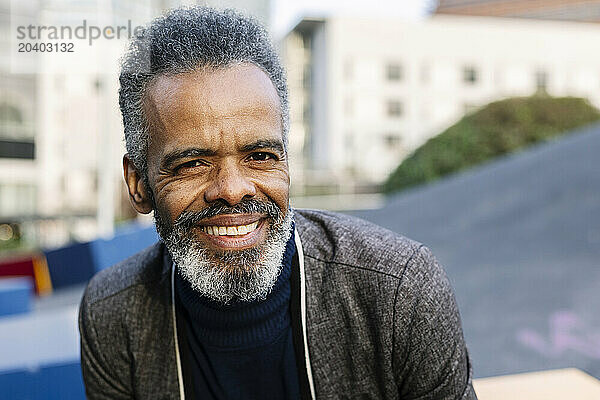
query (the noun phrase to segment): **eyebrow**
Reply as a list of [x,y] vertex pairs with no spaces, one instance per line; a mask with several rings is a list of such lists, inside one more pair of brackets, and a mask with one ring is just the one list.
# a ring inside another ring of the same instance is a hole
[[[190,148],[182,150],[175,150],[168,153],[164,156],[161,163],[163,168],[167,168],[180,159],[191,157],[200,157],[215,156],[217,153],[213,150],[202,148]],[[284,151],[283,143],[279,140],[273,140],[263,139],[244,145],[239,149],[243,152],[249,152],[262,149],[272,149],[283,153]]]
[[270,140],[265,139],[261,140],[258,140],[252,143],[246,144],[239,149],[243,152],[249,152],[262,149],[271,149],[281,152],[279,153],[284,153],[284,148],[283,143],[279,140]]
[[217,153],[213,150],[200,148],[190,148],[183,150],[177,150],[167,153],[163,158],[162,163],[163,167],[167,167],[171,165],[178,160],[183,158],[192,157],[198,157],[213,156]]

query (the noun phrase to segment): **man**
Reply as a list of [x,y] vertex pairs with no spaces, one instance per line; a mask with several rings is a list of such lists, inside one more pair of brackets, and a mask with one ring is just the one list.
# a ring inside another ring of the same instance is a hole
[[154,212],[156,227],[163,241],[95,276],[86,289],[80,311],[82,370],[89,399],[161,398],[248,399],[348,398],[373,399],[476,399],[471,384],[470,366],[453,292],[440,266],[426,247],[366,222],[329,212],[290,209],[287,151],[288,107],[284,72],[264,30],[254,22],[231,11],[220,12],[200,7],[175,10],[151,23],[133,42],[122,64],[120,98],[127,150],[123,160],[124,174],[133,206],[140,214]]

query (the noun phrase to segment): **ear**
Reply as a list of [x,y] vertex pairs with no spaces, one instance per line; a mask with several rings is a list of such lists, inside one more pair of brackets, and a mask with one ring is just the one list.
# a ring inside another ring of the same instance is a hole
[[151,199],[145,186],[141,175],[135,167],[127,154],[123,155],[123,166],[124,178],[128,188],[129,196],[132,205],[137,212],[144,214],[150,213],[153,209]]

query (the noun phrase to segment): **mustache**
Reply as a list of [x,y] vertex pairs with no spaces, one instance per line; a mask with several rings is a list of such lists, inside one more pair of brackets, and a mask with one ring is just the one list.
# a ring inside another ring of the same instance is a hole
[[219,200],[213,204],[199,211],[183,211],[173,223],[173,228],[181,232],[186,231],[194,227],[204,219],[224,214],[264,214],[273,221],[277,221],[283,218],[282,210],[277,206],[275,202],[269,199],[268,201],[262,201],[255,199],[244,199],[232,207],[223,201]]

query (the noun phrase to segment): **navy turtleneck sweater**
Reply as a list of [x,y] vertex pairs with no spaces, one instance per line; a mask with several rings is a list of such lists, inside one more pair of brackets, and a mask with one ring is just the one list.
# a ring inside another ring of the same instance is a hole
[[200,399],[296,399],[300,398],[290,319],[290,306],[291,290],[290,279],[293,257],[296,250],[293,233],[286,246],[282,263],[282,270],[271,292],[265,300],[252,302],[236,302],[226,305],[215,302],[199,295],[178,272],[176,276],[177,304],[181,330],[180,335],[184,335],[181,355],[186,397]]

